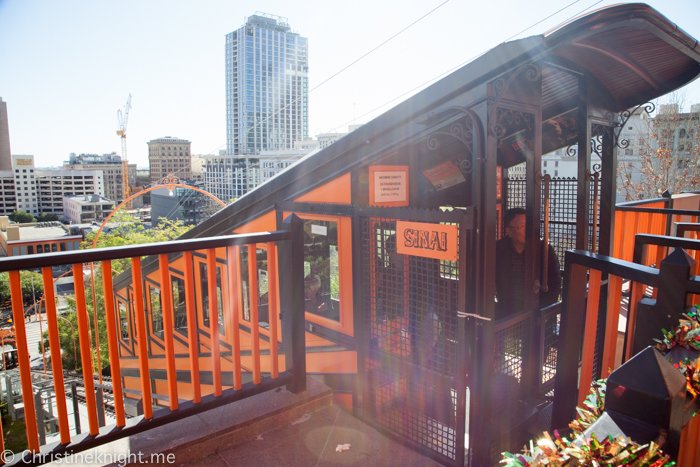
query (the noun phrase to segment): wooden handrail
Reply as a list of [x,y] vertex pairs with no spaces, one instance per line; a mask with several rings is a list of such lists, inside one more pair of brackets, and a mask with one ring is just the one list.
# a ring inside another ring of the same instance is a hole
[[146,244],[64,252],[60,252],[0,258],[0,272],[24,269],[36,269],[45,267],[110,260],[165,254],[181,253],[187,251],[202,250],[230,246],[272,242],[291,239],[291,233],[284,231],[277,231],[248,234],[240,234],[209,238],[178,240]]

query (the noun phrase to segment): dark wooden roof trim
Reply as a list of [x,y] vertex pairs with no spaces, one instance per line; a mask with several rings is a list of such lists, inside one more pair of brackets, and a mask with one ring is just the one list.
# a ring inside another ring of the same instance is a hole
[[623,65],[635,73],[643,79],[656,90],[660,89],[659,85],[641,66],[637,64],[630,58],[619,53],[615,53],[605,49],[601,46],[583,42],[572,43],[573,46],[589,49],[604,55]]

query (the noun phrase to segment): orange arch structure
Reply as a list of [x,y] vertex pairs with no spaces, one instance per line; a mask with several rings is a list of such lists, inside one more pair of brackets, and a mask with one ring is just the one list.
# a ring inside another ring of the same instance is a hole
[[212,198],[219,203],[223,208],[227,205],[215,196],[210,193],[198,188],[191,186],[178,183],[178,179],[171,175],[169,178],[164,179],[164,183],[147,188],[130,196],[121,203],[105,218],[98,231],[93,242],[93,248],[96,248],[97,241],[104,227],[114,214],[125,205],[137,197],[145,193],[161,188],[166,188],[171,189],[176,187],[190,189],[204,194]]

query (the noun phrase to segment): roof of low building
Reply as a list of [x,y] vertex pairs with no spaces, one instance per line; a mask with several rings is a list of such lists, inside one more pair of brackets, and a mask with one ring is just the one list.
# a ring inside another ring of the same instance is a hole
[[[68,230],[58,222],[49,222],[45,223],[39,223],[35,225],[29,225],[19,226],[19,242],[48,240],[55,239],[71,236]],[[7,238],[7,231],[1,231],[2,235]],[[40,224],[51,224],[53,225],[40,226]],[[10,226],[16,226],[16,224],[11,224]]]

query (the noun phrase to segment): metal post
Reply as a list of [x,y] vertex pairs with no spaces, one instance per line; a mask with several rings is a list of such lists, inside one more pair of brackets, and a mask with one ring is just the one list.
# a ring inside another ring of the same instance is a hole
[[661,262],[659,270],[660,284],[655,302],[644,299],[638,305],[634,336],[633,356],[650,345],[654,345],[654,339],[660,336],[660,329],[671,329],[678,324],[679,319],[689,305],[688,296],[685,289],[696,268],[696,261],[683,248],[677,248]]
[[590,198],[590,187],[588,177],[590,172],[591,132],[591,127],[589,117],[588,92],[588,86],[586,78],[582,76],[578,81],[579,96],[578,109],[578,136],[577,140],[578,150],[577,198],[576,207],[576,249],[581,250],[589,250],[589,220]]
[[286,370],[292,373],[294,378],[287,388],[292,393],[297,394],[306,390],[305,328],[304,291],[304,275],[303,265],[304,259],[303,222],[296,214],[291,214],[282,222],[282,229],[291,232],[292,236],[290,240],[283,242],[279,259],[280,263],[280,277],[281,317],[286,366]]
[[463,364],[458,366],[458,368],[455,379],[456,399],[456,441],[455,464],[460,466],[465,465],[466,445],[466,436],[468,433],[468,420],[467,415],[468,405],[466,396],[467,390],[467,372],[471,371],[470,360],[469,341],[469,337],[475,337],[473,332],[468,335],[467,328],[467,321],[471,318],[471,324],[473,329],[475,319],[464,316],[458,316],[457,321],[457,326],[458,346],[457,355],[464,357],[462,360]]
[[587,267],[573,264],[570,259],[571,252],[567,252],[565,256],[565,270],[564,286],[562,296],[562,307],[560,333],[557,345],[557,372],[555,378],[555,389],[552,413],[552,429],[566,428],[574,416],[578,395],[578,365],[583,336],[581,331],[584,327],[584,316],[586,308],[586,297]]
[[34,397],[37,426],[40,444],[41,445],[46,444],[45,429],[45,416],[43,407],[42,400],[41,392],[40,391],[33,395]]
[[11,416],[13,420],[16,420],[16,415],[14,405],[14,395],[12,391],[12,378],[8,375],[5,376],[6,384],[6,391],[8,408],[8,412]]
[[105,415],[104,411],[103,390],[101,387],[96,387],[95,390],[96,405],[98,409],[97,413],[98,417],[98,426],[102,427],[105,426]]
[[[617,170],[618,165],[617,160],[617,151],[613,140],[607,132],[603,132],[601,151],[601,173],[602,171],[600,194],[600,238],[598,252],[604,255],[612,256],[614,239],[614,227],[616,190]],[[609,129],[612,134],[613,129]]]
[[[354,309],[353,316],[354,335],[357,342],[361,344],[357,346],[357,374],[354,385],[353,415],[359,418],[364,414],[365,405],[367,388],[366,382],[367,374],[365,367],[365,363],[369,341],[365,332],[365,310],[363,304],[367,286],[364,273],[362,275],[363,257],[366,253],[363,249],[362,224],[362,219],[357,209],[352,218],[352,244],[353,298]],[[351,186],[357,186],[355,180]],[[356,177],[355,172],[352,177]]]
[[71,390],[73,406],[76,435],[81,433],[80,417],[79,410],[79,404],[77,396],[77,382],[73,381],[71,384]]

